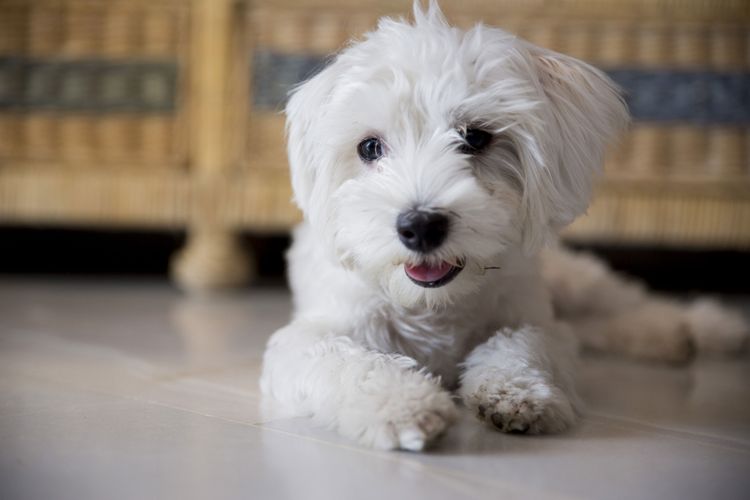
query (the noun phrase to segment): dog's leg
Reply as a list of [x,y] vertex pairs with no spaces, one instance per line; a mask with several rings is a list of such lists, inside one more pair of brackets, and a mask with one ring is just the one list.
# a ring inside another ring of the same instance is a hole
[[335,429],[343,435],[371,447],[382,449],[394,449],[421,450],[442,433],[457,416],[457,411],[449,393],[441,388],[439,379],[417,369],[415,361],[408,357],[371,351],[357,344],[348,337],[338,334],[333,322],[317,319],[310,320],[298,319],[274,334],[270,340],[265,356],[261,386],[263,391],[292,408],[300,415],[310,415],[319,423]]
[[597,351],[621,354],[643,359],[676,362],[687,362],[694,353],[727,355],[741,351],[746,344],[750,330],[741,315],[709,299],[702,298],[686,304],[647,291],[642,284],[614,272],[603,262],[594,256],[557,247],[543,253],[543,275],[551,294],[555,310],[560,318],[569,324],[578,335],[584,347]]
[[[537,328],[527,326],[522,328],[501,330],[486,342],[473,350],[465,360],[459,392],[466,406],[482,420],[504,432],[548,433],[561,431],[567,428],[575,421],[577,401],[571,375],[575,346],[565,338],[555,338]],[[562,337],[563,327],[559,325],[560,333]]]

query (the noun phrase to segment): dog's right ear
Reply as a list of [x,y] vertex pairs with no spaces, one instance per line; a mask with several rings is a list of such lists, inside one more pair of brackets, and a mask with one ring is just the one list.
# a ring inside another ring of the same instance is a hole
[[341,61],[335,60],[316,75],[293,89],[285,110],[287,118],[286,124],[288,157],[290,166],[291,180],[295,202],[306,215],[310,215],[311,201],[322,188],[319,181],[322,173],[320,170],[326,168],[320,150],[325,147],[324,140],[320,140],[320,130],[317,125],[324,116],[342,66]]

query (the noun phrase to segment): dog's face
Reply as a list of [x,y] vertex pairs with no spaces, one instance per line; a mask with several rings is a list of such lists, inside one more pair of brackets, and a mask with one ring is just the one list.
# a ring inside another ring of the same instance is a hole
[[600,167],[606,144],[627,124],[627,111],[617,91],[603,74],[582,62],[530,45],[501,30],[478,26],[466,32],[449,27],[435,7],[425,13],[416,7],[414,24],[386,19],[362,41],[347,48],[328,67],[296,90],[287,106],[290,165],[295,198],[313,228],[327,243],[337,259],[400,305],[439,307],[477,289],[482,280],[492,278],[484,269],[503,265],[503,255],[510,250],[537,251],[550,233],[567,224],[587,208],[593,175]]

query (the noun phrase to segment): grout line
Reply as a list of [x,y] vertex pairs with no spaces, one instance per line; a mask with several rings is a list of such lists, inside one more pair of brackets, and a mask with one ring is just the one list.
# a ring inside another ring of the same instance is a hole
[[597,412],[588,412],[583,420],[594,424],[605,425],[613,425],[628,429],[637,429],[644,432],[657,433],[663,435],[667,435],[673,438],[695,442],[700,444],[750,455],[750,446],[742,442],[690,431],[677,430],[625,417],[615,416]]

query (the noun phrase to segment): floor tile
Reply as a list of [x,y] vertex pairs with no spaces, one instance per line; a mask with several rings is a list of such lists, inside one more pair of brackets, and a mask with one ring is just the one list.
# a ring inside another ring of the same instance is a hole
[[630,421],[665,429],[709,436],[719,439],[740,442],[750,451],[750,363],[747,358],[718,360],[698,360],[691,366],[678,368],[634,363],[619,359],[588,357],[581,366],[579,389],[591,414],[604,416],[625,422]]
[[[440,499],[472,498],[486,486],[459,475],[444,475],[415,463],[399,461],[394,454],[376,454],[295,436],[282,432],[229,422],[198,414],[138,401],[132,401],[58,411],[52,419],[46,414],[0,417],[0,440],[3,444],[0,466],[4,480],[0,488],[1,498],[49,498],[62,499],[100,498],[117,499],[153,498],[192,498],[317,499],[346,498],[368,499],[425,497]],[[514,498],[514,491],[495,490],[508,498]]]
[[269,335],[288,320],[291,300],[283,288],[250,289],[237,294],[209,297],[186,297],[164,282],[90,282],[16,278],[0,282],[0,479],[0,499],[177,498],[331,499],[336,498],[452,498],[661,499],[746,498],[750,484],[750,359],[700,361],[687,368],[672,368],[603,357],[583,358],[579,385],[588,409],[580,425],[565,435],[540,437],[503,435],[481,425],[466,413],[435,448],[424,454],[369,451],[314,425],[307,419],[291,418],[261,395],[258,386],[263,348]]

